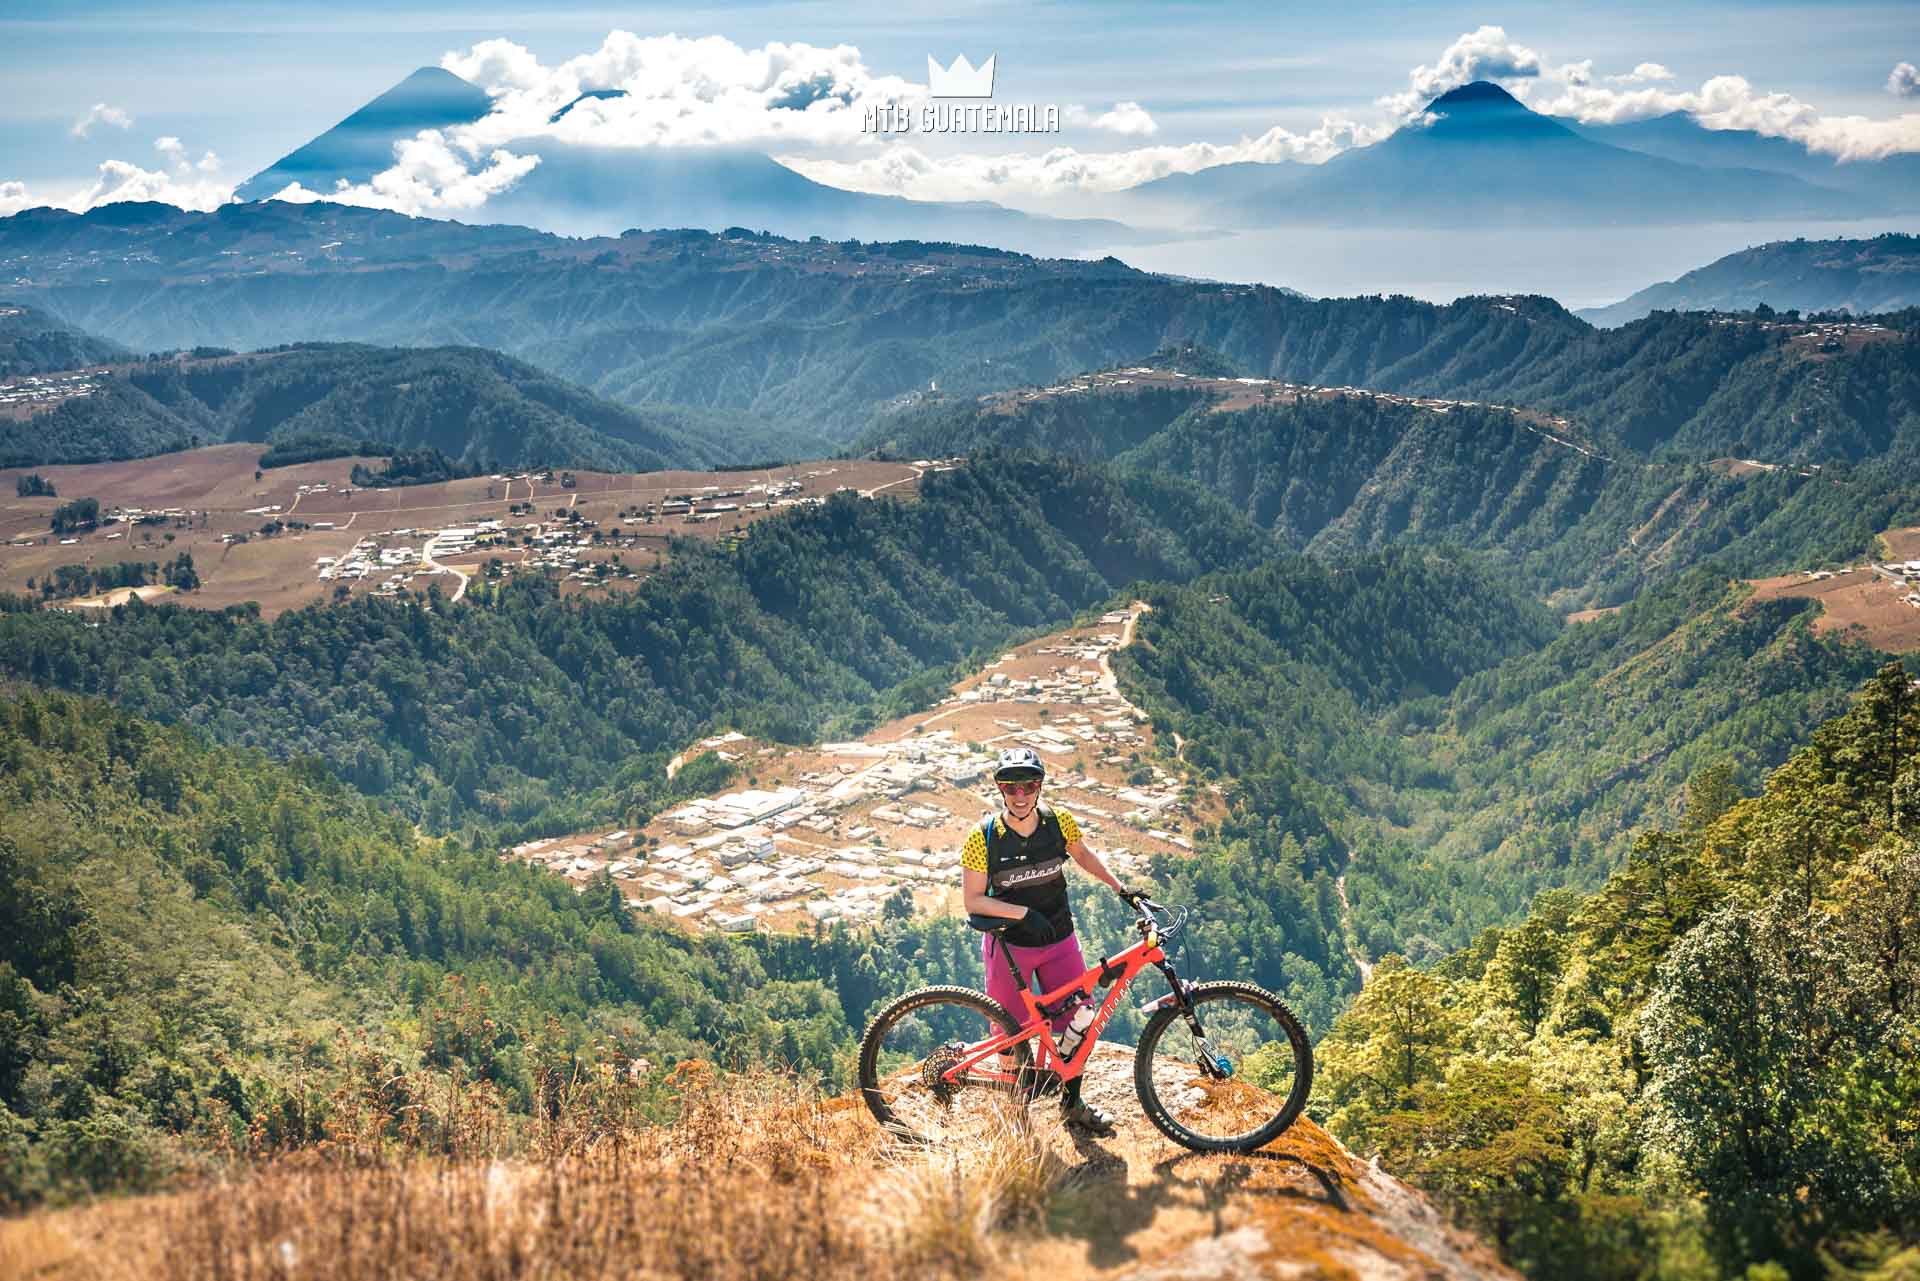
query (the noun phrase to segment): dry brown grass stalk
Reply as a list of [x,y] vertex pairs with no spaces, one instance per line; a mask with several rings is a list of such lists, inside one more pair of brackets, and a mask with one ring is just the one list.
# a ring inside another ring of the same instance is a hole
[[522,1159],[490,1159],[437,1153],[458,1106],[421,1107],[411,1123],[389,1079],[334,1115],[339,1124],[323,1149],[237,1165],[234,1176],[173,1195],[0,1225],[0,1255],[10,1275],[107,1281],[333,1281],[654,1278],[757,1279],[895,1274],[887,1257],[851,1213],[873,1144],[869,1128],[833,1114],[810,1088],[777,1074],[729,1077],[696,1063],[673,1074],[679,1117],[673,1125],[650,1125],[620,1108],[621,1089],[589,1075],[562,1084]]
[[1039,1224],[1052,1194],[1068,1179],[1071,1168],[1033,1123],[1026,1109],[1008,1106],[969,1138],[935,1147],[896,1147],[886,1153],[864,1215],[870,1234],[887,1254],[921,1276],[930,1271],[960,1275],[977,1275],[1004,1254],[1007,1247],[1003,1230]]

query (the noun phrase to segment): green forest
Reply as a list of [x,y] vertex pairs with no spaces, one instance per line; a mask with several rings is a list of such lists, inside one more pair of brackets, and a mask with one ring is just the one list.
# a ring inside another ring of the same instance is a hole
[[[1858,460],[1735,473],[1711,460],[1750,450],[1747,440],[1706,439],[1687,459],[1674,447],[1650,457],[1601,432],[1584,436],[1497,408],[1456,406],[1442,412],[1363,395],[1338,395],[1222,412],[1189,391],[1115,391],[1052,397],[991,411],[955,404],[926,405],[890,420],[868,440],[882,453],[913,458],[988,443],[1013,443],[1194,480],[1217,493],[1290,548],[1334,556],[1404,543],[1453,545],[1484,552],[1506,572],[1564,608],[1616,604],[1670,581],[1710,558],[1732,573],[1752,577],[1849,562],[1870,552],[1880,530],[1920,520],[1913,464],[1920,443],[1920,397],[1834,395],[1816,438],[1842,446],[1830,459],[1859,453]],[[1821,364],[1822,377],[1885,387],[1887,360],[1913,361],[1920,344],[1910,339],[1866,349],[1859,364]],[[1653,378],[1669,386],[1671,369],[1656,364]],[[1800,409],[1781,406],[1785,420],[1800,421]],[[1821,395],[1846,389],[1824,380]],[[1769,389],[1777,379],[1753,375]]]
[[[1143,707],[1189,742],[1185,759],[1227,781],[1234,816],[1222,831],[1248,833],[1258,846],[1324,835],[1335,870],[1346,869],[1355,940],[1371,956],[1395,951],[1426,965],[1467,944],[1483,927],[1516,916],[1541,889],[1593,886],[1624,858],[1639,828],[1667,820],[1690,775],[1716,760],[1752,786],[1805,739],[1809,727],[1836,713],[1881,659],[1860,642],[1813,635],[1811,603],[1781,599],[1759,604],[1710,568],[1593,622],[1559,627],[1465,567],[1412,575],[1433,554],[1406,551],[1355,563],[1286,562],[1153,591],[1136,643],[1115,661]],[[1507,619],[1505,635],[1485,635],[1483,614]]]
[[[768,429],[747,417],[660,406],[622,407],[498,353],[472,348],[382,348],[348,344],[303,344],[239,356],[165,357],[132,364],[104,377],[91,395],[67,400],[27,420],[0,424],[0,466],[28,466],[127,459],[234,440],[268,444],[267,466],[307,458],[343,455],[365,442],[383,451],[435,449],[472,470],[566,465],[619,471],[693,467],[760,458],[778,451]],[[780,437],[780,447],[808,445],[805,433]]]
[[1683,812],[1638,833],[1626,862],[1592,893],[1544,892],[1512,927],[1489,929],[1438,964],[1421,968],[1389,955],[1320,1047],[1325,1073],[1317,1101],[1346,1140],[1441,1196],[1530,1275],[1569,1278],[1903,1278],[1920,1258],[1920,906],[1920,854],[1913,843],[1920,708],[1908,672],[1894,663],[1867,681],[1849,707],[1749,790],[1725,762],[1705,763],[1688,778]]
[[198,726],[219,741],[327,761],[339,776],[441,831],[466,820],[539,824],[551,830],[646,809],[663,760],[710,727],[732,727],[786,741],[860,730],[945,688],[954,665],[1025,632],[1059,626],[1137,580],[1181,580],[1259,559],[1265,538],[1198,488],[1138,474],[1115,475],[1036,455],[1001,455],[928,478],[916,503],[863,502],[849,493],[762,524],[734,551],[689,541],[676,545],[669,566],[632,594],[561,602],[553,585],[530,579],[474,591],[472,608],[370,599],[293,611],[266,623],[242,608],[219,613],[123,606],[106,625],[23,607],[0,613],[0,675],[107,697],[141,715]]
[[[697,1058],[845,1090],[857,1035],[875,1005],[918,984],[980,982],[977,936],[896,899],[875,926],[698,936],[633,911],[612,879],[575,886],[501,855],[519,840],[643,822],[686,799],[760,781],[711,754],[668,776],[687,744],[725,729],[795,746],[848,737],[927,706],[1015,644],[1145,601],[1114,675],[1155,727],[1159,766],[1220,798],[1186,855],[1152,862],[1155,895],[1194,908],[1181,971],[1252,980],[1285,997],[1318,1040],[1314,1115],[1540,1281],[1912,1281],[1920,1220],[1920,696],[1906,668],[1853,634],[1821,632],[1816,601],[1755,594],[1747,579],[1859,562],[1883,531],[1920,523],[1920,316],[1837,337],[1773,313],[1656,313],[1603,331],[1544,298],[1321,298],[945,244],[869,245],[689,231],[579,241],[332,206],[246,205],[198,216],[157,206],[0,220],[0,253],[36,280],[34,308],[0,308],[0,375],[116,361],[89,394],[0,428],[0,466],[133,458],[222,441],[259,447],[259,467],[352,456],[357,485],[420,483],[505,468],[710,469],[773,457],[965,457],[900,501],[845,492],[773,514],[725,541],[675,540],[631,592],[563,596],[559,581],[477,574],[462,597],[354,598],[279,614],[160,601],[69,613],[46,605],[122,585],[197,586],[193,561],[58,566],[0,605],[0,1210],[67,1204],[313,1147],[358,1099],[436,1125],[430,1101],[474,1085],[527,1125],[555,1074]],[[1019,390],[1144,361],[1201,377],[1263,376],[1348,390],[1226,411],[1192,387],[1023,397]],[[1093,951],[1127,935],[1126,909],[1081,883],[1075,912]],[[84,537],[105,493],[64,477],[52,529]],[[256,237],[303,251],[351,239],[357,256],[258,270]],[[1110,1028],[1124,1042],[1142,1019],[1128,1003]],[[53,492],[23,471],[20,498]]]

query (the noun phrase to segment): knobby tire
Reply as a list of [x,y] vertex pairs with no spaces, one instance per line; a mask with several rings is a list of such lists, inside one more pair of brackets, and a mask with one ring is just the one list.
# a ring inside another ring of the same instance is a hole
[[[968,1011],[992,1025],[995,1033],[1016,1033],[1020,1026],[1005,1007],[979,992],[956,986],[941,985],[919,989],[894,1000],[872,1018],[861,1040],[858,1073],[861,1096],[877,1121],[890,1133],[908,1142],[929,1143],[937,1139],[899,1114],[885,1087],[890,1083],[899,1086],[903,1077],[900,1064],[889,1068],[880,1062],[881,1053],[887,1049],[887,1036],[916,1013],[943,1008]],[[1018,1068],[1026,1069],[1031,1062],[1030,1043],[1022,1042],[1010,1048]],[[964,1090],[1000,1089],[1012,1097],[1013,1088],[990,1083],[959,1087]]]
[[1262,1124],[1230,1136],[1204,1135],[1182,1124],[1171,1107],[1160,1098],[1153,1071],[1155,1049],[1170,1027],[1185,1016],[1175,1003],[1155,1011],[1142,1030],[1135,1053],[1135,1087],[1144,1111],[1156,1128],[1173,1141],[1194,1151],[1248,1153],[1265,1146],[1291,1126],[1304,1109],[1311,1089],[1313,1065],[1311,1048],[1300,1021],[1278,997],[1249,982],[1218,981],[1196,984],[1191,994],[1203,1026],[1206,1022],[1206,1006],[1222,1003],[1240,1003],[1263,1014],[1285,1029],[1295,1067],[1294,1080],[1282,1107]]

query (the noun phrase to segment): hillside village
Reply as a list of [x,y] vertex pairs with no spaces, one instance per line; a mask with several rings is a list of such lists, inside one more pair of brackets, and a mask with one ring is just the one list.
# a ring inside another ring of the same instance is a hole
[[656,912],[690,928],[744,931],[807,928],[818,922],[872,920],[886,911],[941,912],[958,910],[959,850],[968,832],[997,802],[989,771],[1000,749],[1018,743],[1036,748],[1049,763],[1047,802],[1070,809],[1095,848],[1122,878],[1143,870],[1148,857],[1192,850],[1191,830],[1219,800],[1147,760],[1153,734],[1145,716],[1119,693],[1108,664],[1144,606],[1102,615],[1096,627],[1053,635],[1005,655],[927,711],[856,740],[805,750],[765,749],[735,732],[704,740],[672,765],[711,751],[761,780],[751,786],[682,803],[635,832],[625,829],[524,842],[501,855],[552,871],[582,888],[604,872],[634,909]]
[[0,416],[23,419],[67,400],[91,396],[99,387],[99,373],[88,370],[36,375],[23,375],[0,383]]
[[[755,521],[841,493],[912,500],[921,476],[959,466],[959,460],[833,460],[743,472],[525,472],[383,488],[352,484],[352,466],[378,460],[328,459],[261,469],[259,445],[241,442],[122,462],[36,467],[62,497],[14,495],[10,482],[30,469],[0,471],[0,588],[17,592],[73,563],[92,567],[151,556],[159,547],[193,554],[203,582],[186,604],[213,609],[254,601],[268,618],[296,606],[365,592],[391,596],[428,589],[423,577],[435,576],[458,598],[480,580],[529,574],[557,580],[563,596],[633,587],[657,566],[676,537],[724,543],[744,537]],[[49,515],[68,495],[98,498],[102,515],[97,527],[50,536]]]
[[[1271,403],[1296,403],[1307,399],[1362,398],[1444,414],[1461,407],[1512,413],[1532,429],[1574,430],[1569,419],[1519,407],[1460,399],[1416,396],[1348,385],[1321,385],[1258,377],[1205,377],[1145,365],[1085,373],[1054,385],[990,393],[977,398],[985,410],[1009,414],[1022,405],[1057,397],[1090,393],[1124,393],[1155,389],[1193,390],[1211,398],[1213,412],[1231,412]],[[1558,443],[1585,452],[1591,452],[1574,442],[1551,436]]]
[[[535,572],[585,586],[640,578],[639,562],[627,562],[621,554],[637,552],[649,563],[683,527],[731,520],[730,536],[738,533],[742,522],[775,510],[824,503],[823,493],[808,493],[809,483],[831,474],[832,468],[726,486],[715,484],[663,488],[653,499],[622,506],[606,523],[577,506],[578,492],[543,516],[535,510],[537,489],[557,484],[574,491],[578,479],[569,472],[556,481],[552,472],[491,476],[510,498],[514,484],[526,484],[528,498],[508,503],[509,516],[435,528],[400,526],[366,535],[344,554],[316,556],[313,567],[318,581],[348,585],[377,578],[376,595],[399,595],[421,575],[454,574],[464,592],[468,574],[440,560],[476,556],[486,560],[483,572],[493,577]],[[301,485],[298,497],[354,494],[351,486]],[[959,466],[958,461],[919,460],[911,464],[917,475]],[[301,522],[302,529],[327,530],[350,527],[357,513],[343,523],[332,520]],[[276,514],[278,506],[250,514]]]

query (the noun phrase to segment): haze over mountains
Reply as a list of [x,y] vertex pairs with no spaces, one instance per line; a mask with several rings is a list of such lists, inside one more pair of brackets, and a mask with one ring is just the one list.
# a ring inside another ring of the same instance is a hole
[[1895,311],[1920,305],[1920,237],[1889,234],[1865,240],[1792,240],[1761,245],[1727,256],[1674,280],[1652,285],[1611,306],[1579,310],[1578,315],[1596,325],[1620,325],[1645,316],[1654,309],[1745,311],[1764,304],[1778,311],[1845,311],[1860,314]]
[[[960,397],[1053,381],[1183,343],[1213,348],[1249,376],[1556,407],[1641,449],[1665,448],[1701,412],[1717,440],[1793,455],[1796,440],[1826,442],[1809,461],[1866,455],[1901,422],[1813,395],[1803,336],[1686,317],[1646,328],[1600,333],[1549,299],[1505,296],[1438,306],[1403,298],[1307,299],[1283,290],[1182,281],[1135,271],[1116,261],[1039,260],[989,249],[910,243],[856,245],[686,231],[577,241],[517,228],[473,227],[354,208],[272,202],[194,214],[159,205],[113,205],[82,216],[41,209],[0,221],[0,262],[35,306],[138,352],[200,346],[248,350],[310,340],[493,347],[628,407],[683,405],[777,424],[789,442],[853,441],[876,416],[929,393]],[[1868,255],[1861,281],[1893,280],[1901,239],[1832,246],[1832,255]],[[1683,381],[1666,381],[1684,360],[1699,362]]]
[[1426,123],[1408,125],[1374,146],[1350,149],[1320,164],[1231,164],[1145,183],[1130,193],[1144,214],[1191,204],[1204,221],[1236,228],[1337,223],[1401,225],[1688,223],[1797,217],[1832,219],[1920,207],[1920,170],[1909,157],[1848,167],[1824,165],[1797,144],[1746,134],[1724,140],[1683,116],[1646,129],[1631,125],[1593,129],[1534,113],[1496,83],[1477,81],[1437,97],[1427,106]]
[[[1589,126],[1534,113],[1497,84],[1479,80],[1435,98],[1424,117],[1375,145],[1350,149],[1323,164],[1239,162],[1140,184],[1115,200],[1134,226],[1108,220],[1051,218],[982,202],[938,203],[848,191],[815,182],[748,148],[590,147],[543,137],[523,144],[540,162],[468,216],[576,235],[615,234],[629,228],[742,226],[795,237],[955,240],[1043,253],[1070,253],[1193,235],[1201,229],[1347,225],[1670,224],[1793,218],[1844,219],[1920,208],[1920,156],[1838,165],[1790,141],[1743,131],[1709,131],[1681,113],[1623,125]],[[363,185],[395,162],[395,147],[427,129],[443,130],[481,120],[494,106],[485,91],[445,69],[423,68],[239,186],[237,199],[267,200],[294,184],[321,197],[343,185]],[[620,93],[590,90],[581,99]]]
[[[993,244],[1036,253],[1062,253],[1158,238],[1108,220],[1055,218],[1018,212],[985,202],[935,203],[846,191],[816,183],[756,151],[738,148],[595,147],[541,139],[538,165],[509,189],[488,199],[479,216],[486,222],[524,225],[569,235],[614,235],[631,228],[694,227],[716,230],[738,226],[796,237],[951,240]],[[426,130],[475,123],[493,108],[485,91],[447,70],[425,66],[331,128],[241,184],[234,195],[241,200],[267,200],[294,184],[323,197],[341,185],[365,184],[394,164],[395,146]]]

